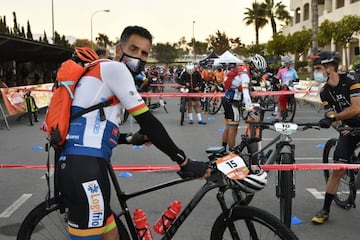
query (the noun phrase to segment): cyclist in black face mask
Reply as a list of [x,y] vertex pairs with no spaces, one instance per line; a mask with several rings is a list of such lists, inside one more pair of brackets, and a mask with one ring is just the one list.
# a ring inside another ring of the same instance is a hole
[[[108,240],[119,239],[116,225],[110,205],[110,185],[107,173],[107,164],[111,158],[113,148],[120,144],[128,144],[141,145],[149,141],[180,166],[179,176],[184,177],[191,177],[198,178],[210,176],[210,171],[206,163],[192,160],[186,156],[185,152],[175,144],[160,121],[152,114],[138,92],[134,82],[134,76],[142,70],[149,54],[152,42],[152,35],[145,29],[138,26],[129,26],[123,31],[117,51],[117,61],[104,61],[89,70],[79,81],[72,105],[72,111],[76,112],[89,106],[96,102],[100,102],[109,99],[113,99],[113,104],[102,109],[105,119],[100,119],[98,110],[87,113],[72,121],[69,131],[69,135],[58,159],[57,176],[60,194],[68,208],[68,229],[71,239],[97,239]],[[121,109],[121,104],[135,119],[139,124],[140,130],[131,136],[119,133],[118,117]]]

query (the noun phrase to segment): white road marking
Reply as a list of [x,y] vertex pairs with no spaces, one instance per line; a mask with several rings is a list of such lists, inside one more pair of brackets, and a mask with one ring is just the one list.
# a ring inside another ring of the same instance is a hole
[[325,193],[326,192],[319,192],[317,189],[313,188],[306,188],[306,190],[312,194],[316,199],[324,199]]
[[0,214],[0,218],[7,218],[11,216],[12,214],[13,213],[24,203],[33,195],[31,194],[24,194],[18,199],[3,212]]

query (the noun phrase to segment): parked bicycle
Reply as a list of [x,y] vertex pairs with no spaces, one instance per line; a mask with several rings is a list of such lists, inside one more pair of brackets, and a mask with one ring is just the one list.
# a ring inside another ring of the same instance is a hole
[[[274,95],[270,95],[272,94],[266,95],[262,96],[254,96],[252,97],[252,101],[259,104],[263,109],[264,111],[273,112],[274,112],[279,103],[278,102],[278,98]],[[280,90],[280,86],[279,81],[274,75],[270,73],[266,73],[266,75],[264,83],[259,87],[255,88],[256,91],[270,92],[274,91],[278,91]],[[293,94],[289,94],[291,95],[287,95],[287,99],[286,110],[281,113],[281,115],[282,121],[291,122],[293,121],[295,116],[296,110],[296,100]]]
[[[259,129],[259,135],[255,137],[243,135],[237,151],[241,152],[242,156],[248,156],[249,162],[254,165],[260,165],[264,164],[267,165],[276,163],[279,164],[295,164],[295,144],[293,144],[290,135],[298,131],[302,131],[313,128],[319,130],[318,123],[301,123],[279,122],[275,123],[271,122],[247,122],[250,127],[255,127]],[[280,220],[290,228],[291,224],[292,208],[292,200],[295,196],[295,187],[294,174],[292,170],[282,171],[280,170],[276,172],[276,195],[280,200]],[[262,130],[269,129],[279,133],[273,139],[263,147],[261,142],[262,138]],[[274,145],[276,146],[273,150],[269,148]]]
[[[211,176],[207,179],[205,184],[197,191],[192,199],[167,229],[161,239],[165,240],[172,239],[179,228],[196,207],[206,194],[213,189],[217,189],[217,193],[216,197],[220,207],[221,213],[216,219],[212,226],[210,237],[211,240],[228,239],[281,239],[287,240],[298,239],[296,235],[273,215],[266,211],[258,208],[234,203],[229,204],[225,197],[228,190],[232,191],[242,189],[246,192],[251,182],[257,177],[257,173],[252,173],[243,179],[237,179],[238,173],[243,173],[246,168],[245,162],[237,155],[229,155],[224,158],[217,158],[218,150],[209,150],[210,156],[209,166],[212,170]],[[26,217],[21,225],[17,236],[17,240],[42,239],[67,239],[67,207],[61,204],[58,198],[52,198],[35,207]],[[152,192],[193,180],[193,178],[180,179],[176,179],[132,193],[125,193],[120,187],[115,173],[112,167],[111,163],[108,163],[108,170],[121,210],[119,213],[114,213],[121,240],[139,239],[135,225],[132,219],[132,215],[127,203],[130,199],[137,197],[144,196],[148,193]]]
[[[357,193],[357,191],[360,187],[360,175],[358,169],[350,169],[345,172],[340,181],[337,193],[334,199],[335,203],[339,206],[343,208],[348,209],[352,207],[356,207],[355,201]],[[323,163],[333,163],[333,156],[334,152],[337,142],[337,138],[332,138],[327,141],[324,148],[323,155]],[[349,164],[360,164],[360,143],[358,143],[353,154],[349,160]],[[340,132],[345,130],[350,131],[350,134],[356,135],[360,135],[360,128],[344,127],[339,126],[335,129]],[[326,184],[332,171],[328,170],[324,170],[324,175]]]

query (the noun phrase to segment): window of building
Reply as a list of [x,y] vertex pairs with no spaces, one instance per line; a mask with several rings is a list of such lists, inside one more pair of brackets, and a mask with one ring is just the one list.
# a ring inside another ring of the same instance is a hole
[[359,2],[360,0],[351,0],[350,3],[352,3]]
[[300,15],[301,11],[300,8],[296,8],[295,13],[295,23],[299,23],[300,21]]
[[304,21],[309,20],[310,12],[310,8],[309,3],[307,3],[305,4],[303,9],[304,9],[303,19]]
[[346,0],[337,0],[336,3],[336,8],[339,8],[344,7],[345,1]]

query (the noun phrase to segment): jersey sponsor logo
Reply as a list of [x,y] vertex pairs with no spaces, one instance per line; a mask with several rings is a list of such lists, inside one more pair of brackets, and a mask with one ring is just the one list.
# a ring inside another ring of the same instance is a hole
[[98,111],[96,115],[95,122],[94,126],[93,131],[96,135],[97,134],[100,132],[101,123],[100,125],[101,121],[100,116],[100,111]]
[[104,220],[104,203],[102,193],[99,185],[96,179],[88,182],[82,183],[82,185],[84,189],[87,196],[89,208],[89,216],[88,227],[90,228],[103,226]]

